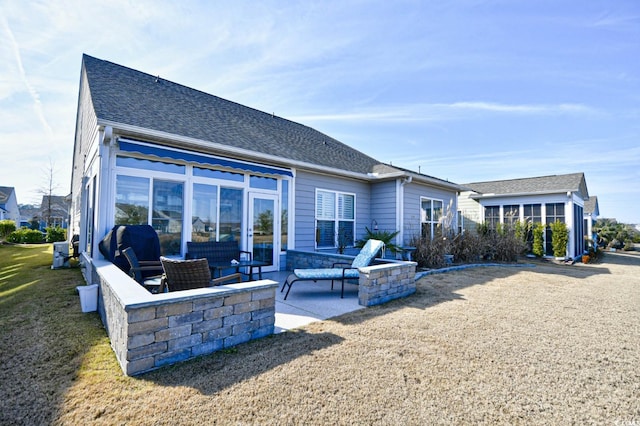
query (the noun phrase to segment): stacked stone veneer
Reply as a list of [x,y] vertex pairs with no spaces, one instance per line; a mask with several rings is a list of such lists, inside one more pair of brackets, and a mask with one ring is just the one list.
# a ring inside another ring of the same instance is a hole
[[416,292],[416,262],[402,262],[397,262],[375,265],[368,267],[359,269],[359,289],[358,294],[359,304],[365,306],[371,306],[381,304],[396,299],[408,296]]
[[[399,261],[395,260],[376,259],[371,266],[359,268],[359,290],[358,294],[359,304],[363,306],[371,306],[380,304],[410,295],[416,292],[416,262]],[[337,262],[352,263],[354,256],[316,252],[311,252],[288,250],[287,255],[287,269],[292,270],[298,268],[328,268]]]
[[275,281],[265,280],[248,283],[232,284],[211,288],[189,290],[155,295],[151,294],[112,264],[106,263],[96,267],[94,277],[100,285],[99,311],[110,338],[112,347],[125,374],[135,375],[164,366],[213,352],[272,334],[275,322],[275,292],[278,285]]

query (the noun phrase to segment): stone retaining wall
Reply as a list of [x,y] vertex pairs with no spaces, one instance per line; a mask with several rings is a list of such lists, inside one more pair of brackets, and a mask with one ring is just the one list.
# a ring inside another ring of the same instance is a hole
[[392,262],[368,267],[360,269],[358,299],[361,306],[369,306],[378,305],[396,299],[408,296],[416,292],[416,262]]
[[268,280],[232,284],[216,287],[153,295],[144,289],[114,265],[108,262],[94,261],[94,277],[100,285],[100,294],[98,308],[110,338],[112,347],[125,374],[135,375],[164,366],[213,352],[272,334],[275,322],[275,293],[278,283]]
[[[412,294],[416,291],[415,279],[417,262],[380,259],[375,259],[372,265],[359,269],[359,304],[363,306],[371,306],[383,303]],[[332,253],[313,252],[289,250],[287,254],[287,269],[292,270],[298,268],[330,268],[336,262],[352,263],[354,256],[343,255]]]

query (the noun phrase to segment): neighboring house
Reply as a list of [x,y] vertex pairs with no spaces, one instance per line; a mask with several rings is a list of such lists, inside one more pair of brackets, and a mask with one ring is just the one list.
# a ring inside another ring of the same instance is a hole
[[40,206],[29,204],[20,204],[21,222],[21,226],[30,228],[34,226],[33,223],[34,221],[38,222],[36,226],[39,226]]
[[449,208],[456,212],[458,184],[384,164],[312,128],[144,73],[109,62],[83,55],[74,148],[70,234],[79,234],[82,257],[90,263],[92,258],[101,258],[97,244],[113,226],[119,224],[151,224],[159,235],[164,255],[184,256],[187,241],[207,239],[239,241],[240,246],[271,265],[267,270],[283,269],[286,250],[334,250],[345,241],[347,248],[365,234],[365,227],[400,232],[395,242],[405,246],[423,230],[433,231]]
[[599,208],[597,196],[591,196],[584,200],[584,231],[585,239],[589,245],[589,242],[595,246],[597,239],[595,231],[593,230],[593,226],[595,222],[599,216]]
[[47,195],[43,195],[40,207],[38,213],[38,218],[40,223],[40,227],[43,231],[47,226],[56,227],[67,228],[69,219],[70,203],[69,198],[64,196]]
[[[512,224],[518,221],[549,224],[557,220],[566,223],[569,231],[569,240],[567,255],[571,257],[581,256],[585,248],[584,233],[584,212],[585,202],[589,197],[584,173],[569,174],[462,184],[467,190],[461,192],[458,201],[459,216],[464,230],[472,230],[481,222],[494,229],[498,223]],[[545,252],[548,256],[553,254],[551,242],[551,231],[547,225],[545,234]]]
[[8,187],[0,186],[0,220],[11,220],[16,223],[16,227],[20,227],[20,211],[18,205],[14,187]]

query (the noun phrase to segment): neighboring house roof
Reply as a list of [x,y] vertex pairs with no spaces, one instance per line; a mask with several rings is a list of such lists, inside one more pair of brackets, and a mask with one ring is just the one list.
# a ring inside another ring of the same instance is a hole
[[399,176],[403,176],[423,183],[435,185],[458,191],[464,190],[461,185],[442,179],[428,175],[411,171],[411,170],[387,164],[379,164],[373,167],[373,171],[369,174],[382,180],[395,178]]
[[310,127],[193,89],[170,81],[83,54],[83,64],[87,77],[92,103],[99,122],[121,124],[177,135],[275,157],[363,174],[371,172],[374,166],[380,162]]
[[9,199],[9,198],[14,191],[14,187],[10,187],[0,186],[0,207],[4,208]]
[[53,196],[43,195],[39,211],[40,215],[44,218],[48,216],[52,218],[65,218],[68,216],[70,208],[70,203],[65,196],[59,196],[51,195]]
[[479,194],[478,198],[498,196],[507,196],[539,194],[546,194],[568,192],[578,193],[584,199],[589,199],[584,173],[577,173],[525,178],[505,180],[477,182],[460,185]]
[[590,196],[589,198],[584,200],[584,213],[593,216],[599,216],[599,209],[597,196]]

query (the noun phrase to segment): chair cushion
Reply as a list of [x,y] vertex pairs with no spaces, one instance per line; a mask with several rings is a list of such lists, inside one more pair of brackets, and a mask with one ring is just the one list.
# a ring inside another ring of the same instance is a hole
[[357,268],[369,266],[372,261],[376,255],[382,248],[384,244],[383,242],[379,240],[369,239],[352,262],[352,266]]
[[[317,269],[294,269],[294,275],[300,279],[307,280],[322,280],[341,279],[343,276],[343,268],[319,268]],[[357,269],[346,269],[344,272],[344,277],[349,278],[359,278],[359,273]]]

